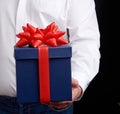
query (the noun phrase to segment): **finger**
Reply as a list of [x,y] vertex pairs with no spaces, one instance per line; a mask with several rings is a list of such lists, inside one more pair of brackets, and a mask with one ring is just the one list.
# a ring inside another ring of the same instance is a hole
[[51,106],[57,108],[58,109],[62,109],[68,107],[70,105],[63,105],[59,106]]
[[72,88],[72,101],[74,102],[75,101],[81,96],[82,92],[81,88],[79,87],[75,87],[77,88]]
[[57,103],[52,103],[49,105],[55,107],[59,109],[61,108],[64,108],[70,105],[72,102],[61,102]]
[[49,104],[56,105],[67,105],[72,103],[72,101],[64,101],[62,102],[52,102]]
[[45,103],[43,104],[50,105],[56,105],[57,106],[62,105],[66,105],[72,103],[72,101],[64,101],[62,102],[53,102]]
[[62,108],[67,107],[70,103],[71,105],[72,101],[64,101],[62,102],[53,102],[45,103],[43,104],[47,105],[58,108]]
[[79,86],[79,84],[77,80],[73,78],[72,79],[72,86],[74,87]]

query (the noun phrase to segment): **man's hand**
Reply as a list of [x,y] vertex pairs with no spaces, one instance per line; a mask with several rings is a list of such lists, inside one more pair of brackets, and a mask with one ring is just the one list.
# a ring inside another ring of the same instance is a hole
[[78,83],[78,82],[76,79],[72,79],[72,101],[68,101],[56,102],[44,103],[47,105],[60,109],[64,108],[71,104],[75,101],[81,96],[82,92],[82,90]]

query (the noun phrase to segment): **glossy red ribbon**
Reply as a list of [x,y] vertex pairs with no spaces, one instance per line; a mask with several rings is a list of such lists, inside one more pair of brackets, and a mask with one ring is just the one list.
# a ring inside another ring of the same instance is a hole
[[21,39],[16,43],[16,47],[21,47],[27,45],[31,46],[35,48],[41,46],[39,45],[45,44],[43,45],[54,46],[52,47],[63,45],[69,43],[63,38],[63,34],[64,36],[65,32],[61,31],[58,30],[58,27],[54,22],[50,24],[44,29],[36,28],[32,25],[28,23],[27,24],[26,26],[22,26],[23,32],[16,34],[17,37]]
[[38,56],[39,60],[38,58],[39,65],[38,69],[39,67],[39,84],[40,90],[39,88],[40,96],[40,101],[41,103],[50,102],[50,83],[49,68],[49,59],[48,46],[40,46],[42,47],[38,47]]
[[[66,33],[62,31],[59,31],[58,27],[54,22],[50,24],[44,29],[37,28],[32,25],[28,23],[27,22],[26,26],[22,26],[23,32],[21,32],[15,35],[19,38],[19,39],[17,43],[16,42],[16,47],[18,47],[27,46],[25,45],[31,46],[35,48],[38,48],[38,54],[39,76],[39,81],[40,91],[39,89],[40,95],[40,102],[42,103],[46,102],[50,102],[50,84],[49,67],[49,57],[48,46],[52,46],[54,47],[66,44],[68,43],[63,37],[63,35]],[[45,45],[47,46],[44,46]]]

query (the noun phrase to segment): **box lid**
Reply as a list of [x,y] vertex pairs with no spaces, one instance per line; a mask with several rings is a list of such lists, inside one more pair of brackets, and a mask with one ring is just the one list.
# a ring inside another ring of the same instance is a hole
[[[15,59],[38,59],[38,48],[26,47],[14,47],[14,53]],[[70,45],[63,45],[65,46],[50,47],[49,48],[49,58],[67,58],[72,56],[72,49]]]

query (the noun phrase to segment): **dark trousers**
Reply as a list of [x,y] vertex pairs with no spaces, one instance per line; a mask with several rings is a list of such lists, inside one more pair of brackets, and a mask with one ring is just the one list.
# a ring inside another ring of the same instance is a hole
[[54,110],[50,107],[46,105],[42,105],[39,103],[22,104],[20,104],[16,102],[16,98],[3,96],[0,96],[0,114],[73,114],[73,105],[69,106],[69,108],[67,109],[62,111],[58,111]]

